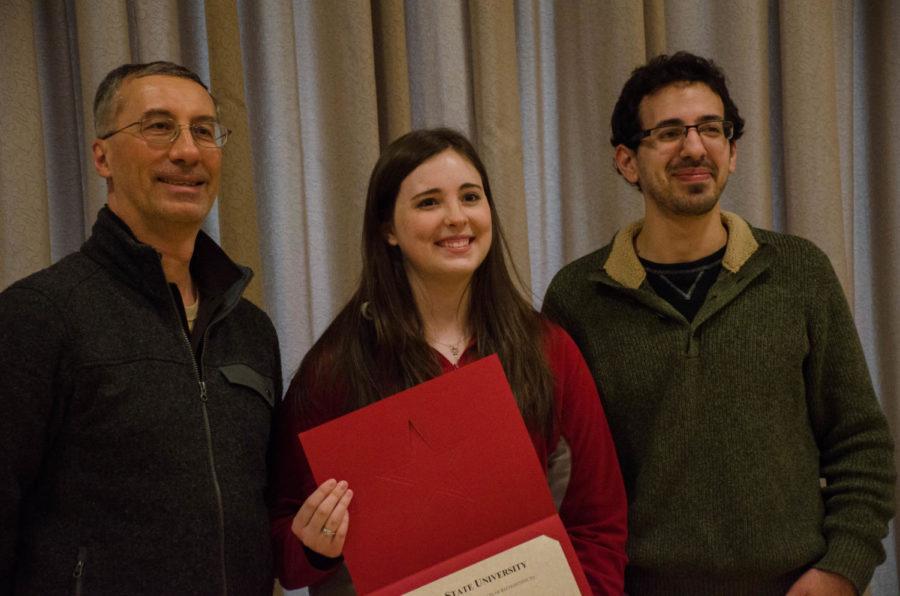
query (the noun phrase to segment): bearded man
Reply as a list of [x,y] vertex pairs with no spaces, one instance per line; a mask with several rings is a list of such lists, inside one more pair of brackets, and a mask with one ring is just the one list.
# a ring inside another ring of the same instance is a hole
[[626,591],[633,595],[852,595],[863,591],[884,554],[881,542],[893,513],[893,443],[873,388],[849,308],[827,256],[808,240],[754,228],[737,215],[720,210],[719,198],[737,164],[737,143],[745,126],[719,68],[709,60],[683,52],[657,58],[634,71],[622,91],[612,117],[612,143],[617,171],[644,195],[645,217],[615,234],[611,244],[568,265],[556,275],[547,292],[543,309],[566,329],[580,347],[598,385],[618,453],[629,504]]

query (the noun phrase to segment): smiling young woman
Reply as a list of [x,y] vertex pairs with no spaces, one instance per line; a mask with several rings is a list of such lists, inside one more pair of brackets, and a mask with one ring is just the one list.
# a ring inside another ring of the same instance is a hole
[[476,269],[480,266],[492,244],[491,209],[483,188],[481,176],[469,160],[453,149],[447,149],[425,161],[408,175],[401,184],[395,203],[392,221],[387,224],[386,239],[390,245],[398,247],[404,258],[404,267],[417,301],[421,305],[427,294],[439,296],[441,292],[456,295],[463,293]]
[[626,505],[621,475],[594,381],[573,341],[564,331],[540,317],[518,291],[507,264],[506,249],[486,170],[472,145],[459,133],[446,129],[413,131],[390,144],[379,159],[370,178],[363,224],[363,272],[355,294],[305,357],[277,416],[277,442],[272,515],[277,574],[285,587],[327,584],[327,591],[350,581],[339,560],[350,527],[348,509],[354,494],[348,484],[333,479],[317,487],[296,438],[298,433],[495,352],[499,356],[547,476],[564,479],[552,486],[561,517],[595,594],[621,594],[625,561]]

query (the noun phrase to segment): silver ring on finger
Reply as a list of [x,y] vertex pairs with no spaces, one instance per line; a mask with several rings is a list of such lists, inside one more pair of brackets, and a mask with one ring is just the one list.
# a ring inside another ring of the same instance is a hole
[[330,529],[326,527],[321,528],[321,533],[329,537],[333,537],[336,535],[336,531]]

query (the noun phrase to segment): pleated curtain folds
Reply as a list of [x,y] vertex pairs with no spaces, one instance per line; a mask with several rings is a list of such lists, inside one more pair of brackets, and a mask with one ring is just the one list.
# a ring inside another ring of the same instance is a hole
[[[486,164],[514,262],[537,306],[553,274],[564,264],[608,242],[615,230],[642,214],[642,197],[613,170],[609,123],[612,107],[630,71],[656,54],[685,50],[711,57],[726,70],[730,89],[748,125],[738,145],[737,170],[723,196],[723,208],[743,214],[752,224],[810,238],[828,254],[851,302],[880,397],[894,429],[900,427],[900,168],[900,3],[841,0],[370,0],[4,0],[0,5],[0,289],[79,248],[105,200],[105,184],[91,166],[92,97],[101,78],[119,63],[170,60],[188,65],[210,83],[226,125],[234,131],[225,150],[221,195],[205,227],[234,258],[257,272],[247,296],[270,312],[280,335],[285,374],[289,376],[352,290],[359,277],[361,221],[368,177],[382,146],[414,127],[452,126],[471,136]],[[887,541],[889,560],[876,571],[872,594],[897,594],[897,544],[893,534]]]

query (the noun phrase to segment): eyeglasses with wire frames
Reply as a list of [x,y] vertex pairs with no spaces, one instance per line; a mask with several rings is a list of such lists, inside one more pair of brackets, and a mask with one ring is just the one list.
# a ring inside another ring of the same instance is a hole
[[689,125],[664,125],[642,131],[633,136],[630,140],[632,144],[637,145],[644,139],[648,137],[659,144],[666,145],[672,145],[682,142],[686,137],[690,129],[695,129],[703,142],[718,142],[731,139],[734,132],[733,122],[722,120],[711,120]]
[[215,121],[203,121],[182,125],[176,123],[174,119],[167,116],[157,115],[150,115],[98,137],[104,140],[131,127],[138,126],[138,131],[140,135],[149,145],[157,147],[165,147],[174,142],[179,137],[182,128],[188,128],[195,144],[199,147],[221,149],[226,143],[231,131]]

